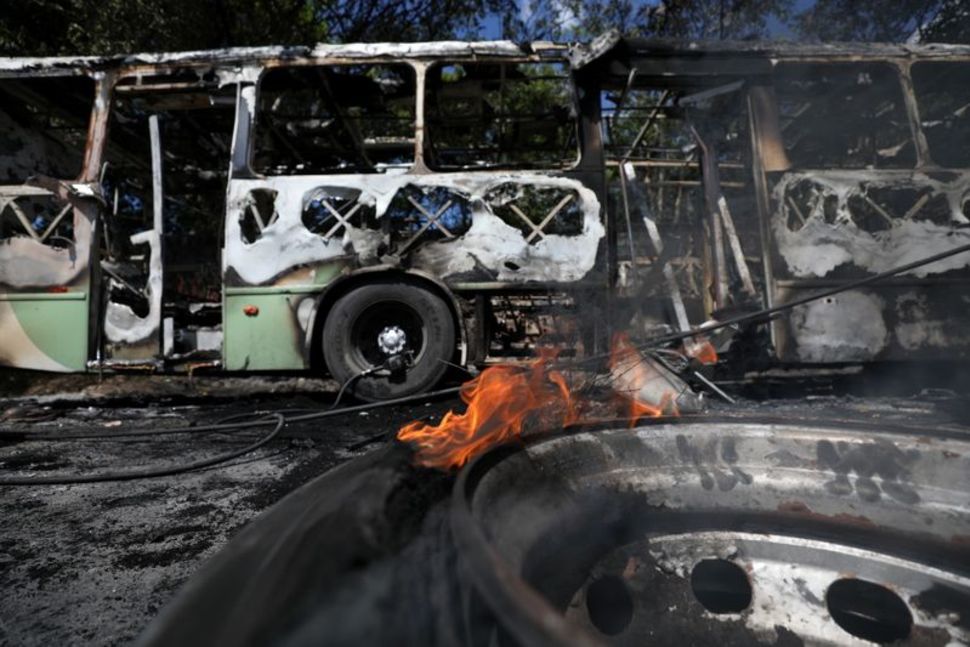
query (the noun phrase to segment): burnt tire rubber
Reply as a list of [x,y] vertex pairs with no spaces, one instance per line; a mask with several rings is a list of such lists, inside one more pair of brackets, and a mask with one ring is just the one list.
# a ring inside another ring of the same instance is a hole
[[399,327],[407,334],[408,348],[413,352],[413,364],[405,370],[395,373],[385,370],[357,379],[348,389],[349,393],[364,401],[380,401],[424,392],[431,389],[442,377],[455,350],[455,323],[450,308],[440,296],[412,283],[401,281],[388,281],[365,285],[354,289],[337,300],[326,319],[322,333],[322,346],[325,362],[332,376],[342,384],[364,371],[381,365],[385,357],[378,345],[378,336],[381,330],[389,326]]

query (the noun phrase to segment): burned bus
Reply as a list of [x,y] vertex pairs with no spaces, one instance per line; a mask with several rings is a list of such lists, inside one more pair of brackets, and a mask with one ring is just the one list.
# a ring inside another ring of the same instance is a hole
[[[576,358],[603,352],[618,329],[640,339],[780,303],[970,242],[970,82],[970,48],[952,46],[709,44],[626,39],[610,33],[589,44],[458,42],[258,48],[97,58],[0,59],[0,365],[54,371],[127,370],[326,371],[365,399],[383,399],[429,390],[453,364],[467,367],[531,357],[540,341]],[[768,363],[822,366],[916,359],[965,359],[970,346],[967,254],[796,308],[790,316],[718,341],[720,349]]]

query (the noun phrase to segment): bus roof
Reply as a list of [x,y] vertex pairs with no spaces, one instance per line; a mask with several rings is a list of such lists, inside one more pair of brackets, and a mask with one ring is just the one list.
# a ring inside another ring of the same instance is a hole
[[29,57],[0,57],[0,76],[63,74],[131,67],[153,67],[258,64],[286,60],[298,61],[411,60],[521,58],[547,59],[568,57],[575,69],[616,60],[626,61],[651,58],[785,59],[814,58],[842,58],[869,59],[970,57],[970,46],[943,44],[837,43],[796,43],[784,41],[701,41],[655,38],[625,38],[614,30],[603,34],[589,43],[562,44],[543,41],[521,44],[506,40],[486,41],[450,41],[402,43],[318,44],[314,46],[284,46],[242,47],[182,52],[124,54],[105,56]]

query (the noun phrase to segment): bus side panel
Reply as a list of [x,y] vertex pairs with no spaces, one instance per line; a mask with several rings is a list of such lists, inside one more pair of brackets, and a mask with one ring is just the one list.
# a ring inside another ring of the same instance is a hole
[[[760,138],[775,147],[775,155],[764,155],[767,186],[767,233],[770,251],[772,303],[776,305],[942,253],[970,242],[965,206],[970,184],[965,154],[949,169],[932,164],[920,132],[954,116],[945,111],[931,119],[917,119],[904,66],[882,62],[787,62],[776,67],[774,79],[775,108],[769,119],[760,119]],[[970,356],[970,338],[965,323],[970,313],[967,289],[970,284],[970,256],[961,254],[905,272],[865,288],[848,291],[795,308],[789,316],[773,324],[778,356],[782,361],[808,364],[916,360],[964,360]],[[957,90],[945,81],[948,74],[969,72],[962,67],[943,70],[937,94],[916,95],[927,110],[947,108]]]
[[33,73],[0,77],[0,271],[0,365],[61,372],[85,370],[89,356],[92,276],[90,261],[97,254],[96,221],[99,215],[99,191],[87,169],[98,167],[92,142],[96,121],[96,82],[80,71],[66,69],[56,75]]
[[[0,365],[32,369],[65,372],[85,370],[89,352],[90,274],[89,268],[90,250],[97,207],[92,201],[82,201],[68,195],[65,188],[51,186],[49,191],[31,187],[0,187],[0,198],[13,202],[23,195],[31,197],[36,207],[38,198],[49,199],[54,206],[44,214],[66,212],[61,221],[70,219],[73,211],[71,232],[74,240],[60,248],[47,243],[51,238],[62,238],[48,225],[47,231],[55,233],[45,238],[43,227],[30,236],[22,234],[26,226],[8,236],[0,246]],[[8,202],[8,212],[0,215],[8,217],[11,209]]]
[[15,367],[62,372],[85,371],[88,350],[87,345],[88,333],[87,328],[89,300],[86,292],[70,292],[61,294],[29,293],[0,294],[0,364]]
[[224,303],[224,360],[226,370],[300,370],[308,367],[304,355],[304,341],[310,316],[317,300],[317,292],[308,292],[304,289],[270,288],[258,289],[228,288]]

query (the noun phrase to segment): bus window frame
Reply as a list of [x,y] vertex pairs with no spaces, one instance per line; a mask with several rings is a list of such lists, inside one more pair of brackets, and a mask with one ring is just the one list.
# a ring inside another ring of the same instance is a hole
[[[413,174],[424,168],[423,159],[423,106],[424,66],[423,62],[407,59],[320,59],[314,60],[264,62],[257,65],[259,72],[255,82],[250,84],[237,83],[237,135],[241,125],[238,120],[245,118],[245,175],[238,174],[235,164],[230,179],[241,178],[264,179],[282,177],[323,177],[343,175],[353,175],[383,177],[387,172],[364,173],[358,172],[318,172],[302,174],[270,175],[256,171],[253,164],[259,127],[259,107],[262,81],[270,72],[281,69],[309,67],[351,67],[404,65],[410,68],[415,75],[414,116],[413,128],[414,150],[413,160],[409,168],[397,170],[403,174]],[[253,88],[251,111],[247,106],[242,92],[246,84]],[[235,160],[235,137],[234,135],[233,156]]]
[[[575,157],[570,163],[557,166],[541,166],[519,167],[507,165],[496,165],[484,167],[440,168],[426,167],[429,172],[445,174],[469,172],[493,172],[497,173],[518,172],[548,172],[565,174],[580,168],[583,164],[586,151],[583,144],[583,116],[575,72],[572,68],[568,59],[562,58],[534,58],[512,57],[492,61],[487,59],[472,59],[455,57],[438,59],[425,62],[421,87],[421,104],[424,109],[426,91],[426,73],[433,68],[456,65],[497,63],[503,65],[529,64],[536,65],[561,65],[566,73],[563,78],[569,85],[570,107],[573,111],[572,127],[575,140]],[[422,110],[421,120],[423,135],[427,130],[424,111]],[[422,161],[424,157],[424,145],[422,145]]]
[[924,158],[921,168],[939,169],[960,172],[970,171],[970,159],[964,166],[946,166],[937,162],[922,127],[922,117],[920,113],[919,102],[915,87],[915,82],[913,78],[913,67],[917,66],[934,64],[939,65],[962,65],[970,69],[970,58],[922,58],[905,62],[905,76],[909,89],[909,95],[912,99],[913,127],[919,130],[919,142],[922,146]]
[[911,166],[885,167],[818,165],[804,166],[796,163],[784,143],[784,137],[781,131],[769,134],[759,133],[759,138],[776,137],[790,163],[789,170],[805,172],[831,170],[886,172],[910,172],[928,165],[928,154],[925,140],[919,122],[909,69],[910,61],[883,57],[868,58],[848,57],[831,57],[794,56],[774,58],[771,62],[770,86],[774,94],[777,114],[781,116],[778,88],[779,68],[788,65],[812,65],[837,67],[860,66],[876,66],[890,69],[895,72],[896,81],[902,100],[902,105],[908,125],[909,133],[913,146],[915,160]]

